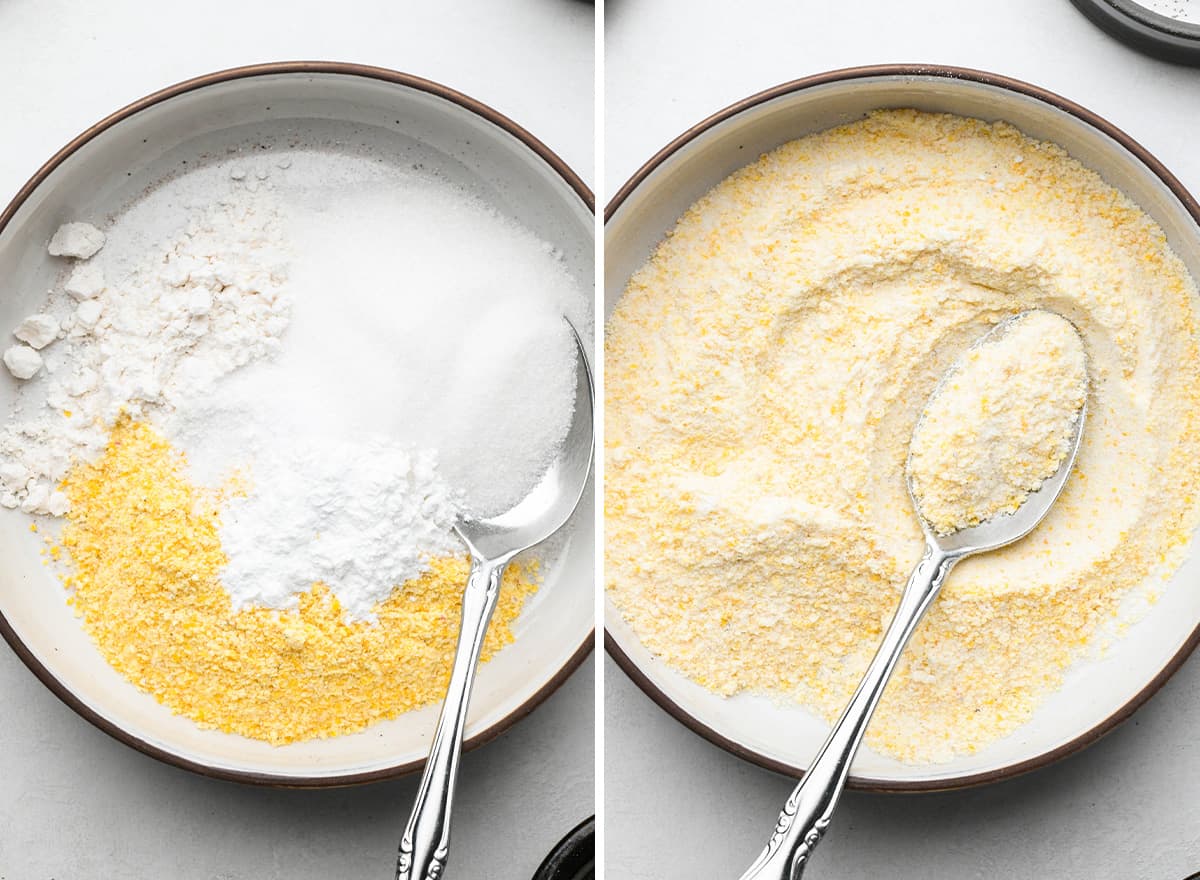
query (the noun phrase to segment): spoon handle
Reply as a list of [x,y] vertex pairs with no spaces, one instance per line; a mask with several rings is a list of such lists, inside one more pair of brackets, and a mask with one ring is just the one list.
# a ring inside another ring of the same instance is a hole
[[910,576],[899,605],[880,646],[860,684],[803,778],[786,802],[766,847],[740,880],[798,880],[812,852],[828,827],[848,774],[851,763],[872,715],[903,649],[958,557],[948,555],[933,546],[927,546],[925,554]]
[[470,573],[463,597],[460,632],[451,676],[432,746],[421,781],[415,803],[400,844],[396,876],[397,880],[436,880],[442,876],[448,856],[451,808],[457,776],[467,709],[482,644],[499,595],[500,583],[506,562],[497,563],[472,556]]

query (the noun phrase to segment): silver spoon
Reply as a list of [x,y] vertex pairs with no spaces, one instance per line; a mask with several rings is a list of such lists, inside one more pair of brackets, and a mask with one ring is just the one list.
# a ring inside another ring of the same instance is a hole
[[[906,480],[926,541],[925,553],[912,572],[902,595],[900,604],[863,679],[805,774],[786,802],[767,846],[740,880],[797,880],[829,825],[855,755],[873,713],[903,649],[955,564],[968,556],[1001,548],[1028,535],[1043,519],[1059,495],[1073,467],[1082,434],[1087,409],[1086,398],[1076,420],[1069,450],[1057,470],[1010,515],[1002,515],[946,535],[937,535],[922,515],[913,490],[911,474],[906,465]],[[1002,321],[974,344],[981,345],[1001,334],[1026,312]],[[940,384],[929,399],[937,398]],[[956,372],[957,363],[946,375]]]
[[463,598],[460,633],[449,685],[414,806],[400,843],[396,880],[436,880],[442,876],[449,850],[450,817],[468,704],[482,643],[499,595],[502,575],[511,558],[550,537],[566,522],[576,508],[587,482],[593,456],[593,395],[591,377],[582,342],[574,327],[570,327],[579,351],[574,415],[563,448],[544,476],[518,504],[506,512],[487,519],[459,519],[454,528],[470,550],[471,569]]

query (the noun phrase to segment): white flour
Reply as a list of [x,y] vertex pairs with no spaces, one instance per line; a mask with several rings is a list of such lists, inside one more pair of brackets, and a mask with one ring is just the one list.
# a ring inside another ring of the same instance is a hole
[[53,298],[50,310],[60,321],[65,338],[43,351],[48,376],[37,390],[44,392],[45,406],[0,431],[0,504],[33,513],[65,513],[66,498],[54,489],[75,459],[91,459],[103,449],[109,428],[123,411],[134,417],[151,417],[207,390],[220,376],[275,351],[288,322],[289,302],[281,292],[286,268],[275,207],[268,201],[242,192],[197,213],[180,235],[152,252],[121,279],[75,305],[75,294]]

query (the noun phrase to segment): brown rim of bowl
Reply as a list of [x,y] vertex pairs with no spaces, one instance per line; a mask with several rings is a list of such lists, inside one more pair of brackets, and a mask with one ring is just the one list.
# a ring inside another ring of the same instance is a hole
[[[647,161],[616,193],[605,210],[606,224],[629,196],[652,173],[682,147],[709,130],[735,116],[781,96],[830,83],[884,77],[944,78],[968,81],[996,87],[1033,98],[1072,115],[1118,143],[1161,179],[1200,226],[1200,205],[1175,176],[1133,138],[1103,118],[1073,102],[1047,90],[1005,76],[972,69],[933,65],[877,65],[839,69],[780,84],[726,107],[681,134]],[[943,791],[977,786],[1008,779],[1046,766],[1086,748],[1127,719],[1169,680],[1200,641],[1199,624],[1172,658],[1144,688],[1108,718],[1068,742],[1035,757],[990,771],[937,780],[898,781],[851,774],[848,787],[864,791],[899,793]],[[620,647],[616,640],[606,628],[605,649],[631,680],[667,713],[705,739],[743,759],[773,771],[792,777],[804,775],[804,768],[777,761],[725,737],[690,714],[657,687]]]
[[[259,76],[308,74],[353,76],[382,81],[433,95],[464,108],[513,136],[550,166],[571,188],[591,212],[596,211],[593,194],[580,178],[559,156],[521,126],[488,105],[439,83],[390,69],[351,63],[316,61],[296,61],[259,64],[228,69],[196,77],[165,88],[132,103],[96,123],[59,150],[25,183],[0,215],[0,235],[25,201],[62,162],[98,135],[143,110],[186,93],[228,81]],[[425,765],[423,759],[377,770],[326,777],[285,776],[212,767],[174,754],[136,737],[94,711],[47,670],[17,635],[0,611],[0,633],[23,662],[45,686],[76,713],[113,738],[167,764],[217,779],[283,788],[319,788],[348,786],[391,779],[411,773]],[[464,742],[464,750],[475,749],[498,737],[544,702],[580,665],[595,646],[593,629],[552,678],[515,710]]]

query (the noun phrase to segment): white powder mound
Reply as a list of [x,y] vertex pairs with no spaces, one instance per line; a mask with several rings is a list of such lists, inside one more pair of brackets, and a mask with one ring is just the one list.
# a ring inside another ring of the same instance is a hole
[[[122,280],[104,287],[99,275],[85,280],[90,298],[74,306],[74,294],[51,304],[67,337],[56,345],[46,363],[45,406],[8,425],[0,434],[0,504],[34,513],[64,513],[67,506],[53,485],[63,478],[74,459],[92,459],[104,446],[109,428],[122,411],[139,418],[168,410],[207,391],[219,377],[279,349],[279,338],[288,324],[289,300],[282,293],[286,267],[276,207],[267,199],[240,192],[199,211],[176,238],[145,255]],[[80,281],[76,271],[72,288]]]
[[229,562],[221,577],[237,608],[258,604],[278,608],[295,604],[297,595],[320,580],[334,592],[350,620],[374,620],[374,605],[387,598],[393,587],[422,574],[430,557],[463,551],[451,530],[458,511],[452,492],[436,472],[436,455],[429,451],[412,454],[391,439],[371,437],[319,443],[260,444],[271,453],[254,459],[250,468],[254,485],[248,497],[233,499],[222,512],[221,541]]
[[306,192],[304,203],[289,211],[289,237],[295,246],[288,284],[297,309],[284,351],[270,366],[234,378],[224,392],[249,406],[267,407],[271,420],[306,414],[308,421],[338,425],[338,431],[379,433],[412,447],[439,450],[439,467],[449,483],[464,492],[466,512],[481,517],[506,510],[523,497],[551,463],[566,435],[574,409],[576,347],[564,317],[586,301],[553,248],[480,201],[438,180],[411,174],[382,186],[340,186],[336,191]]

